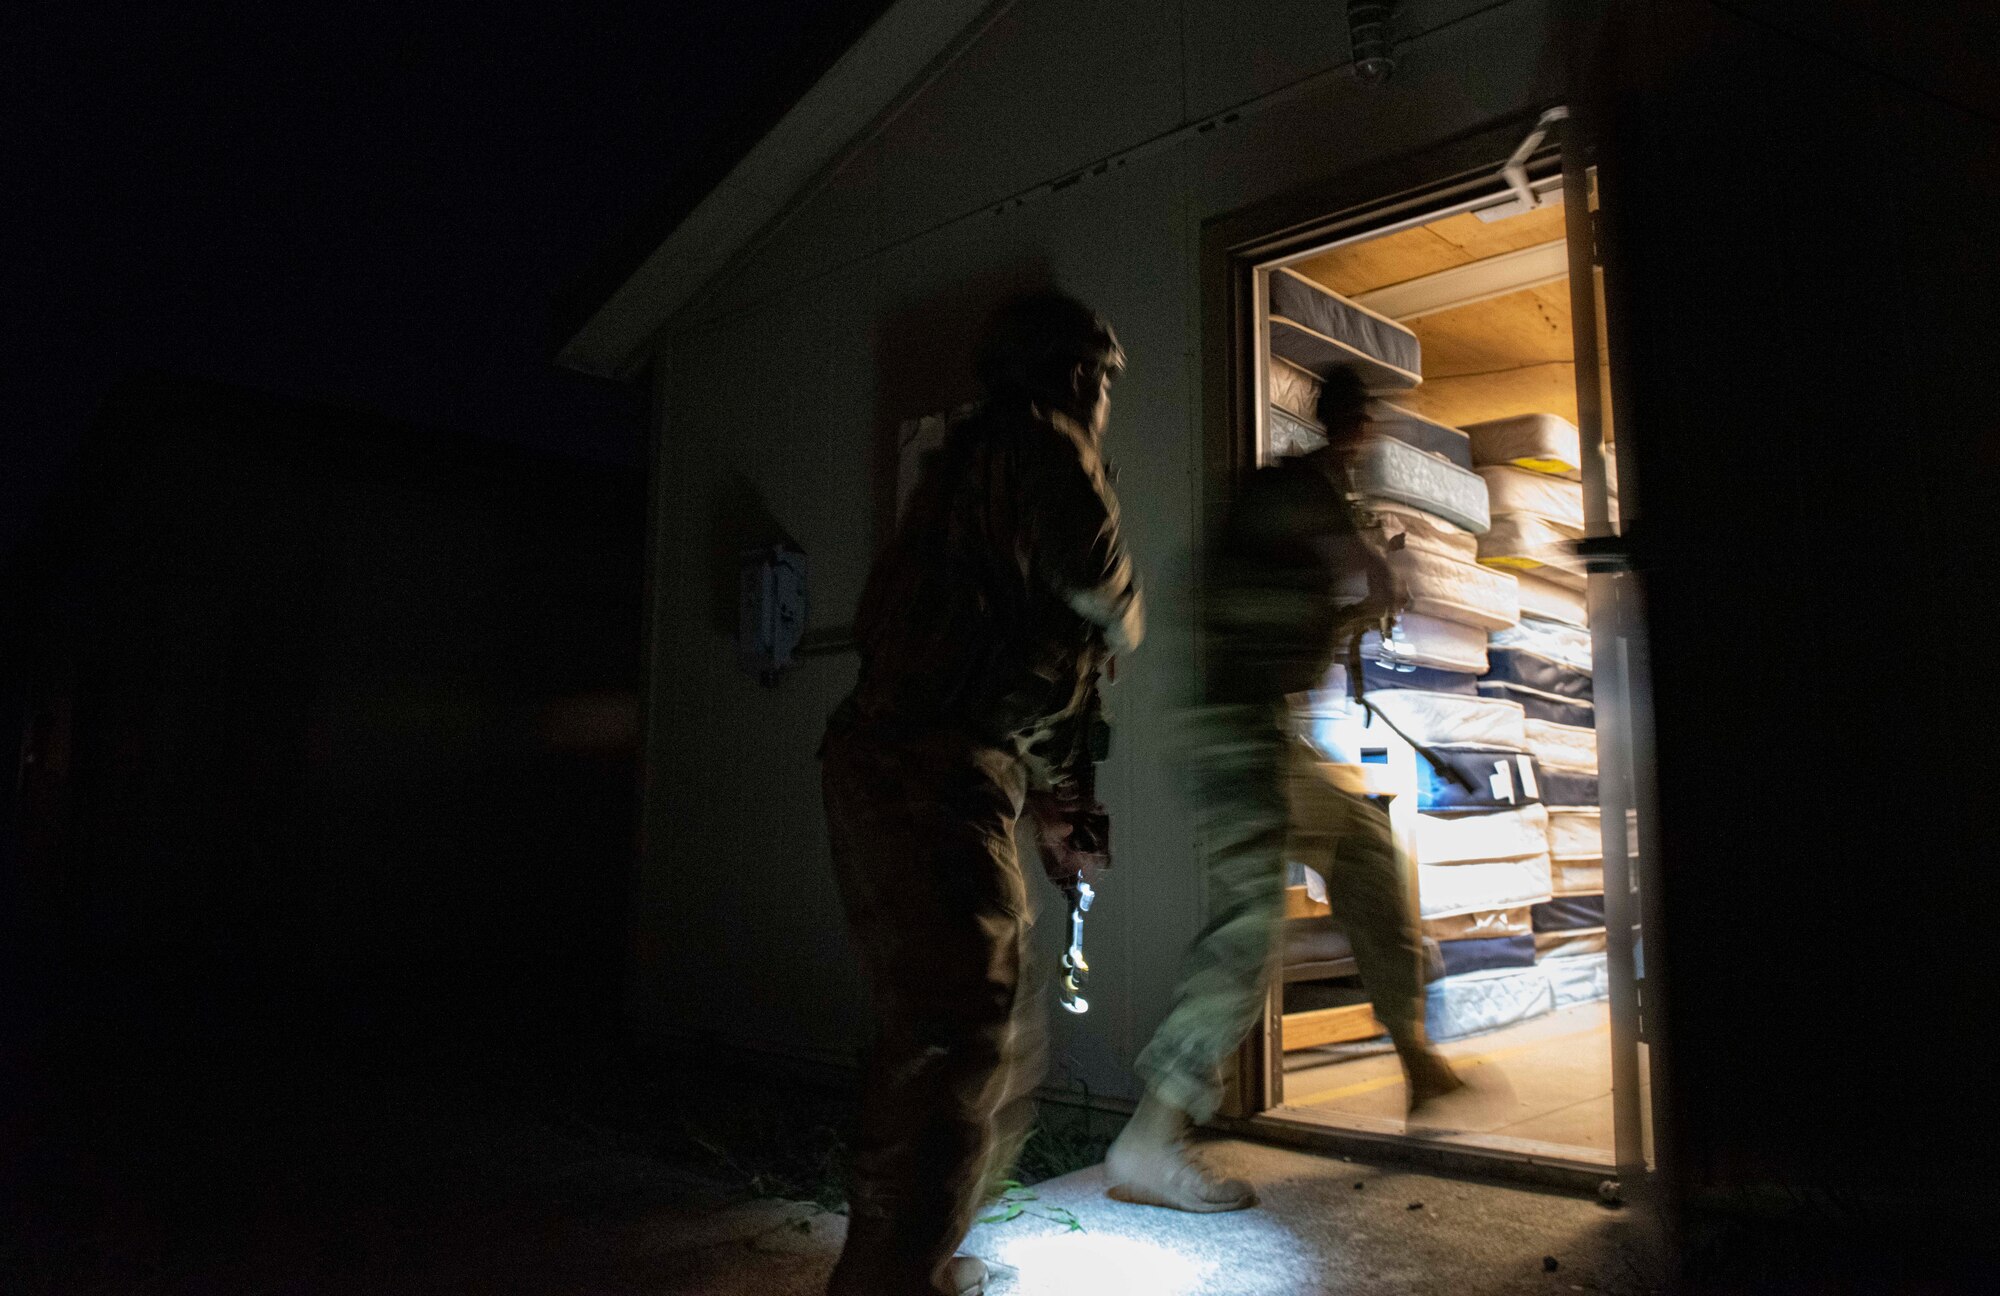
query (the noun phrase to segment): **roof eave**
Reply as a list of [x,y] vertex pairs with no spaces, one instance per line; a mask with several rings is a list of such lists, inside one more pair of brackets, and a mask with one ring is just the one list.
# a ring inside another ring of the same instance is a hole
[[654,348],[654,339],[674,315],[815,182],[833,171],[920,90],[968,43],[968,35],[985,30],[1014,0],[900,0],[885,12],[699,203],[558,349],[557,363],[566,369],[606,378],[629,379],[643,369]]

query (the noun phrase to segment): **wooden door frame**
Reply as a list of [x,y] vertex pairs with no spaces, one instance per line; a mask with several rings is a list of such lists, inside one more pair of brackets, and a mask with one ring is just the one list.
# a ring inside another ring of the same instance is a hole
[[[1235,486],[1256,466],[1255,267],[1349,235],[1376,234],[1400,223],[1435,218],[1439,210],[1500,194],[1499,167],[1534,125],[1542,110],[1538,106],[1387,162],[1357,169],[1208,221],[1201,233],[1200,260],[1203,488],[1201,537],[1216,532]],[[1282,1103],[1282,1052],[1276,1016],[1282,985],[1275,982],[1260,1025],[1250,1032],[1225,1074],[1225,1118],[1257,1119]],[[1560,172],[1560,157],[1551,140],[1529,160],[1529,176],[1538,180]],[[1205,580],[1196,576],[1197,610],[1207,595]]]

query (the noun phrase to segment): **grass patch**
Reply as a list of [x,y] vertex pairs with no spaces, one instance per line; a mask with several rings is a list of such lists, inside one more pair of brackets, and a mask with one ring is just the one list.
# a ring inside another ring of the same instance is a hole
[[1013,1174],[1024,1184],[1034,1184],[1100,1163],[1121,1122],[1117,1116],[1091,1107],[1041,1101]]
[[[755,1077],[678,1069],[651,1089],[644,1104],[657,1115],[651,1150],[744,1195],[813,1202],[831,1211],[844,1206],[855,1131],[856,1101],[852,1093]],[[1100,1163],[1122,1121],[1118,1115],[1068,1103],[1038,1102],[1010,1180],[1020,1188]]]

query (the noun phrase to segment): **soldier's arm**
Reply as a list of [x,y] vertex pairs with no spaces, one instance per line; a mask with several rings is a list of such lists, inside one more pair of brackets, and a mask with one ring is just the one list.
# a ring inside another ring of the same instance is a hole
[[1035,436],[1026,484],[1032,572],[1084,619],[1101,628],[1111,653],[1126,653],[1137,647],[1144,635],[1144,608],[1136,573],[1120,533],[1118,505],[1096,452],[1057,431]]

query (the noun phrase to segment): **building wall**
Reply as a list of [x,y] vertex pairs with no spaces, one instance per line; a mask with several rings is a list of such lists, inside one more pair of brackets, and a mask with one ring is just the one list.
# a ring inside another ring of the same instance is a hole
[[120,384],[99,414],[72,481],[5,580],[0,691],[19,700],[49,758],[24,764],[15,788],[19,813],[0,826],[12,943],[3,956],[24,979],[6,1014],[28,1013],[50,1063],[122,1056],[152,1073],[184,1063],[221,1068],[308,1047],[319,1064],[498,1043],[517,1053],[569,1051],[614,1026],[618,926],[632,861],[642,498],[638,473],[551,458],[199,380],[146,374]]
[[[1646,511],[1636,535],[1646,570],[1658,785],[1646,945],[1669,951],[1665,994],[1646,997],[1673,1064],[1661,1102],[1683,1198],[1695,1213],[1816,1214],[1840,1245],[1919,1232],[1974,1237],[2000,1201],[1990,1173],[2000,1147],[1973,1038],[2000,1010],[2000,982],[1989,973],[1992,778],[1978,738],[2000,725],[1986,597],[1967,577],[1990,571],[1991,492],[2000,464],[1987,374],[2000,343],[2000,271],[1987,214],[2000,202],[2000,126],[1952,100],[1951,59],[1930,65],[1931,85],[1911,81],[1898,54],[1922,41],[1977,40],[1981,30],[1837,5],[1811,41],[1762,16],[1657,0],[1637,9],[1633,38],[1652,58],[1612,112],[1605,188],[1611,340],[1620,388],[1621,478],[1642,488]],[[1880,776],[1817,775],[1815,762],[1857,747],[1888,763]],[[1884,198],[1852,207],[1829,200],[1835,176],[1853,173]],[[1896,28],[1897,40],[1860,41],[1856,21]],[[1965,1060],[1911,1066],[1946,1040]],[[1897,649],[1918,624],[1925,649]]]
[[[1108,450],[1152,609],[1152,632],[1109,695],[1118,737],[1101,784],[1114,818],[1118,862],[1090,922],[1093,1010],[1086,1020],[1056,1016],[1053,1083],[1131,1094],[1130,1062],[1168,1006],[1180,952],[1201,924],[1203,903],[1174,733],[1194,668],[1189,575],[1202,510],[1202,385],[1225,381],[1200,355],[1200,244],[1204,222],[1300,186],[1427,146],[1555,100],[1552,3],[1402,5],[1399,71],[1387,87],[1363,88],[1348,72],[1339,7],[1301,3],[1084,4],[1077,0],[1024,0],[735,271],[675,321],[659,353],[655,645],[646,859],[639,888],[633,1008],[642,1025],[834,1060],[848,1060],[867,1029],[863,1000],[829,875],[814,754],[822,722],[854,680],[852,654],[811,658],[769,690],[738,670],[729,637],[734,547],[784,534],[810,554],[813,631],[847,625],[882,528],[884,439],[902,419],[947,409],[972,395],[964,357],[980,315],[1007,287],[1042,273],[1098,306],[1117,326],[1133,361],[1117,388]],[[1058,895],[1037,881],[1042,966],[1053,968],[1060,941]],[[1051,192],[1044,186],[1104,159],[1107,169]],[[1176,132],[1232,107],[1237,115],[1207,131]]]

